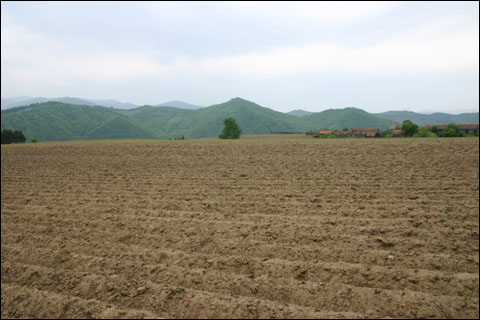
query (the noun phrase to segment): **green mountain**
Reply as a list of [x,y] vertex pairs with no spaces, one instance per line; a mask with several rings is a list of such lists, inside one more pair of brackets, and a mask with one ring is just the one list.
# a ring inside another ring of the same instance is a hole
[[157,107],[145,106],[130,110],[116,110],[120,113],[138,121],[153,129],[163,138],[173,138],[183,135],[189,138],[216,137],[223,130],[223,121],[228,117],[233,117],[242,129],[242,134],[258,134],[269,133],[273,131],[298,131],[299,123],[297,118],[286,114],[262,107],[254,103],[239,98],[235,98],[225,103],[195,110],[189,110],[170,107]]
[[163,107],[144,106],[133,109],[127,110],[113,110],[136,121],[149,128],[156,133],[159,138],[164,139],[175,138],[182,135],[192,137],[185,132],[191,128],[191,127],[196,125],[194,119],[195,111],[193,110],[182,109],[173,107]]
[[205,125],[196,127],[192,132],[196,135],[205,137],[212,136],[216,136],[222,131],[224,118],[233,117],[242,130],[242,134],[261,134],[273,132],[288,131],[298,131],[300,124],[298,118],[260,106],[252,102],[238,98],[234,98],[227,102],[198,110],[198,119],[202,119]]
[[27,139],[35,138],[39,141],[52,141],[98,139],[110,139],[131,138],[154,139],[159,137],[152,130],[137,122],[136,121],[104,107],[98,107],[74,105],[51,101],[45,103],[37,104],[9,109],[1,111],[1,129],[7,129],[14,128],[22,131]]
[[165,106],[178,108],[185,109],[194,110],[202,108],[204,108],[204,106],[193,105],[182,101],[168,101],[170,102],[165,102],[160,104],[154,105],[158,107]]
[[353,128],[378,128],[381,130],[387,130],[394,122],[390,120],[379,118],[363,110],[355,108],[346,108],[344,109],[330,109],[325,111],[302,117],[304,128],[308,131],[313,130],[317,130],[321,128],[336,129],[343,129],[344,127]]
[[15,107],[23,106],[27,106],[31,104],[40,103],[51,101],[55,101],[64,103],[77,105],[98,106],[110,107],[114,108],[123,109],[129,109],[134,108],[139,106],[129,103],[124,103],[114,100],[105,100],[83,99],[72,97],[64,97],[50,98],[38,97],[34,98],[26,96],[21,97],[7,98],[1,98],[1,109],[4,110]]
[[311,112],[303,110],[293,110],[289,112],[286,113],[293,116],[302,117],[308,115],[314,114],[316,112]]
[[235,98],[227,102],[196,110],[190,110],[171,107],[162,107],[144,106],[127,110],[114,109],[97,106],[84,106],[68,104],[57,102],[49,102],[4,110],[1,113],[1,129],[17,129],[22,131],[27,139],[35,138],[39,141],[78,140],[83,139],[115,139],[128,138],[151,139],[168,139],[183,136],[187,138],[217,137],[222,130],[224,119],[230,117],[234,118],[242,130],[242,134],[263,134],[273,132],[294,132],[316,130],[323,128],[337,129],[359,127],[374,127],[385,130],[395,122],[376,117],[362,110],[353,108],[330,110],[301,117],[294,116],[266,108],[246,100]]
[[233,117],[242,129],[242,134],[261,134],[273,132],[292,132],[316,130],[322,128],[341,129],[345,127],[374,127],[384,130],[390,127],[394,122],[373,116],[363,110],[352,108],[330,110],[301,117],[294,116],[269,109],[238,97],[227,102],[196,110],[188,110],[166,107],[156,107],[146,106],[135,109],[116,111],[138,121],[155,130],[163,138],[171,138],[183,135],[190,138],[211,137],[216,137],[223,128],[223,120],[228,117]]
[[396,122],[401,123],[405,120],[410,120],[414,123],[420,126],[435,124],[448,124],[452,123],[459,124],[479,124],[479,113],[464,113],[456,115],[444,113],[439,113],[425,114],[417,113],[409,111],[391,111],[387,112],[374,114],[376,116],[382,118],[391,120]]

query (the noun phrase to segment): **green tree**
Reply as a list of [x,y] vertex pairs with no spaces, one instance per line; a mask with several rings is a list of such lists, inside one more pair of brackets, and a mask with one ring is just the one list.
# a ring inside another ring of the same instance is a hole
[[3,129],[1,132],[1,144],[19,143],[23,143],[27,141],[23,133],[19,130]]
[[430,130],[431,132],[437,135],[438,135],[438,127],[435,125],[433,125]]
[[385,138],[392,138],[393,136],[392,132],[389,130],[385,130],[381,132],[381,136]]
[[433,138],[431,137],[436,137],[438,136],[434,133],[430,131],[429,131],[424,127],[420,127],[415,135],[412,136],[415,138],[423,138],[428,137]]
[[402,122],[402,129],[404,132],[405,136],[412,136],[418,132],[418,126],[415,124],[410,120],[406,120]]
[[349,130],[347,126],[346,126],[341,130],[344,131],[348,131]]
[[454,124],[449,124],[445,130],[439,135],[442,137],[460,137],[464,136],[462,132],[460,130],[459,126]]
[[224,128],[222,132],[219,136],[222,139],[237,139],[239,138],[242,131],[236,122],[234,118],[230,117],[224,120]]

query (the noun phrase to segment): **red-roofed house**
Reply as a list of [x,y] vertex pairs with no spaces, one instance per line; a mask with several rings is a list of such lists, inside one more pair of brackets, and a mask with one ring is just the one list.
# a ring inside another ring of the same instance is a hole
[[323,135],[332,134],[333,132],[333,130],[321,130],[316,133],[320,136]]
[[393,137],[400,137],[404,136],[404,132],[403,130],[393,129],[391,131]]

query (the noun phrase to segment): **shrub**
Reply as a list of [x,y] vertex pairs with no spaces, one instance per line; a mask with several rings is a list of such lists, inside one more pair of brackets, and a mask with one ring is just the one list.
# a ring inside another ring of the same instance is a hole
[[27,141],[23,133],[19,130],[3,129],[1,133],[1,144],[19,143],[23,143]]
[[36,143],[37,141],[37,139],[36,138],[32,138],[31,141],[31,143]]
[[438,127],[435,125],[433,125],[430,130],[431,132],[437,135],[438,135]]
[[420,128],[419,128],[417,133],[413,135],[414,138],[435,137],[437,137],[438,136],[434,133],[427,130],[426,128],[422,127]]
[[224,128],[222,132],[219,136],[219,138],[224,139],[238,139],[242,130],[240,128],[237,124],[234,118],[229,117],[224,120]]
[[460,130],[459,126],[454,124],[449,124],[445,130],[439,135],[442,137],[462,137],[464,136],[462,132]]
[[381,136],[385,138],[392,138],[393,136],[392,132],[390,130],[386,130],[381,132]]
[[329,134],[324,134],[319,136],[319,138],[325,139],[330,138],[336,138],[336,135],[333,133]]

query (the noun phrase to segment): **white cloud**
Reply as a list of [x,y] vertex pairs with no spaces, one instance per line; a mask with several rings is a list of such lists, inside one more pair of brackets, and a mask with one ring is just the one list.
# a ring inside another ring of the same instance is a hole
[[334,43],[320,43],[297,47],[287,47],[258,53],[219,57],[196,60],[179,59],[172,63],[166,64],[156,60],[153,55],[146,52],[107,52],[97,53],[93,50],[76,51],[52,38],[18,27],[10,27],[2,28],[2,73],[12,73],[12,79],[29,82],[36,81],[48,81],[57,82],[61,79],[76,79],[100,81],[122,81],[145,77],[154,77],[184,74],[202,74],[206,76],[224,74],[232,76],[238,75],[255,78],[317,72],[346,72],[376,74],[395,74],[433,72],[445,72],[459,70],[478,69],[479,43],[477,26],[469,25],[451,29],[452,24],[441,22],[383,42],[363,47],[351,48]]
[[58,79],[89,79],[111,81],[123,80],[131,78],[155,75],[165,73],[168,66],[157,63],[144,52],[125,52],[107,51],[97,52],[94,43],[77,45],[37,32],[21,26],[2,24],[2,76],[7,73],[12,79],[28,81],[47,81],[52,78],[56,80],[52,82],[60,83]]
[[[134,82],[141,78],[158,79],[172,78],[176,80],[193,76],[201,80],[241,77],[245,79],[267,79],[272,77],[308,74],[337,73],[366,74],[393,76],[397,75],[438,74],[449,72],[469,70],[478,71],[479,49],[478,22],[463,21],[461,16],[451,16],[447,19],[433,21],[419,28],[411,23],[409,29],[398,28],[395,36],[362,46],[350,47],[343,40],[326,42],[319,41],[304,45],[277,47],[246,54],[226,55],[195,59],[191,56],[177,56],[168,60],[159,59],[167,48],[160,46],[156,47],[145,44],[142,48],[117,51],[103,46],[99,51],[99,42],[93,34],[91,40],[62,38],[27,26],[17,24],[2,12],[1,46],[2,80],[2,92],[5,87],[21,89],[37,87],[40,96],[42,88],[74,88],[80,83],[95,83],[100,86],[111,87],[118,83]],[[221,5],[233,7],[237,16],[256,16],[269,21],[304,24],[313,21],[326,25],[347,25],[369,20],[390,10],[399,4],[370,2],[358,4],[354,2],[300,3],[292,2],[285,4],[262,2],[227,3]],[[153,15],[173,21],[179,17],[187,19],[194,11],[191,6],[182,5],[183,9],[177,12],[178,7],[172,3],[152,4],[143,4],[151,10]],[[183,86],[181,81],[177,86]]]
[[351,48],[334,43],[322,43],[290,48],[282,48],[266,52],[225,57],[210,58],[189,65],[191,69],[183,71],[210,73],[232,73],[246,76],[261,77],[328,71],[348,72],[372,74],[412,74],[428,72],[445,72],[478,69],[479,51],[478,29],[476,25],[465,25],[452,29],[452,24],[442,21],[424,27],[418,30],[413,30],[409,33],[383,42],[363,47]]
[[241,1],[239,2],[231,2],[229,3],[238,14],[243,14],[255,16],[260,16],[266,19],[274,19],[279,22],[284,21],[291,23],[299,22],[304,23],[308,20],[314,20],[317,22],[325,24],[347,24],[356,23],[361,20],[365,20],[384,13],[399,6],[399,2],[360,1],[356,2],[320,1],[283,1],[279,2],[261,1]]

